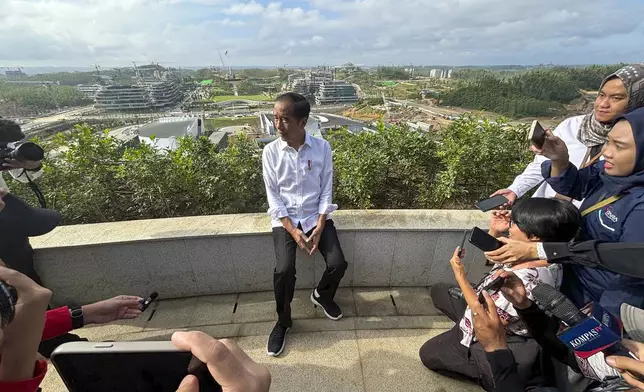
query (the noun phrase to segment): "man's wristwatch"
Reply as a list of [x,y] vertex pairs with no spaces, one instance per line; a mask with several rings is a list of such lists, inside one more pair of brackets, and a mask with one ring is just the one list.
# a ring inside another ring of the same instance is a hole
[[81,306],[76,306],[74,307],[70,307],[69,310],[72,322],[72,329],[78,329],[83,327],[84,325],[84,318],[83,311]]

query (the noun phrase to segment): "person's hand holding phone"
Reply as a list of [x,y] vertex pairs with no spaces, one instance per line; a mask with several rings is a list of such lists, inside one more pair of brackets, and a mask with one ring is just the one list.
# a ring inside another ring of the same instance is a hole
[[472,322],[475,335],[477,339],[481,344],[486,352],[491,352],[508,348],[505,328],[497,312],[496,306],[490,295],[484,290],[482,294],[485,301],[485,306],[478,301],[467,301],[472,311]]
[[27,380],[33,378],[34,368],[44,327],[46,311],[52,295],[51,291],[38,285],[28,277],[14,270],[0,266],[0,279],[6,284],[14,287],[17,293],[17,300],[13,319],[0,333],[0,381],[6,382]]
[[465,255],[465,249],[461,249],[459,246],[454,252],[450,260],[450,264],[454,273],[456,280],[462,279],[466,279],[466,273],[464,265],[462,262],[462,259]]
[[517,309],[526,309],[532,305],[532,301],[528,297],[523,281],[512,272],[503,270],[497,275],[505,280],[500,290],[501,293],[505,298],[509,302]]
[[542,155],[554,162],[561,163],[569,163],[569,155],[567,147],[564,141],[560,138],[556,136],[550,131],[545,131],[546,135],[544,143],[542,147],[538,148],[533,145],[529,148],[538,155]]
[[[255,362],[231,340],[217,340],[201,332],[175,332],[172,336],[172,342],[178,349],[192,352],[192,354],[205,364],[213,377],[221,386],[223,392],[268,392],[271,384],[271,376],[268,368]],[[183,380],[177,391],[182,392],[199,392],[199,380],[194,375],[188,375]]]
[[496,238],[504,245],[498,249],[491,251],[485,253],[486,258],[491,261],[498,264],[513,264],[528,261],[533,261],[539,259],[537,247],[537,243],[533,242],[525,242],[503,237]]
[[506,206],[510,206],[516,201],[518,197],[516,193],[513,191],[509,189],[500,189],[490,195],[490,199],[491,198],[495,196],[504,196],[507,200],[508,198],[508,203],[506,203]]

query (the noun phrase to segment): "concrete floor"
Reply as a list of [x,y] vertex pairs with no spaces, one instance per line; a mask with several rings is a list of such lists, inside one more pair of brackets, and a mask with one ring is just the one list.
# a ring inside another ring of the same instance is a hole
[[[218,338],[231,338],[256,361],[268,366],[272,375],[272,391],[331,391],[335,392],[418,391],[482,391],[476,385],[443,377],[424,368],[418,357],[418,349],[428,339],[452,327],[452,323],[433,308],[427,287],[409,288],[340,289],[336,298],[346,317],[337,322],[326,319],[320,310],[315,308],[309,300],[310,290],[298,290],[292,304],[294,326],[287,336],[287,347],[279,359],[266,356],[266,341],[275,321],[273,292],[247,293],[159,301],[137,320],[81,329],[76,333],[93,341],[110,340],[168,340],[173,332],[180,330],[200,330]],[[45,392],[67,391],[54,368],[50,366],[47,377],[41,386]]]

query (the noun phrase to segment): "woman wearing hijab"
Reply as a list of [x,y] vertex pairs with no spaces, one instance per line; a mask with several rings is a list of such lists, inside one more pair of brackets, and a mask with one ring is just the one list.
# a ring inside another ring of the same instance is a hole
[[[644,107],[618,118],[615,125],[608,135],[608,139],[602,150],[603,160],[583,169],[577,169],[569,160],[569,154],[564,141],[548,132],[543,148],[537,152],[549,158],[542,166],[542,174],[550,186],[560,194],[579,200],[584,200],[580,208],[582,219],[579,240],[595,240],[607,242],[644,242],[644,231],[642,227],[644,220]],[[621,303],[627,303],[640,308],[644,307],[644,280],[621,275],[610,271],[595,269],[579,265],[569,265],[565,267],[562,291],[580,307],[593,300],[618,318]],[[633,71],[630,76],[641,77],[637,71]],[[639,88],[644,87],[644,80],[640,79]]]
[[[594,109],[590,114],[572,117],[565,120],[556,127],[553,134],[563,140],[568,149],[571,163],[577,168],[594,163],[599,157],[602,146],[605,142],[608,133],[619,116],[644,106],[644,64],[637,64],[624,67],[606,78],[601,84],[599,93],[594,105]],[[549,184],[543,183],[543,177],[541,173],[541,164],[547,159],[542,156],[536,156],[533,162],[529,164],[522,174],[516,177],[513,183],[508,188],[496,191],[492,196],[502,195],[510,200],[510,204],[541,183],[532,197],[558,197],[556,193]],[[579,207],[581,201],[572,201]]]

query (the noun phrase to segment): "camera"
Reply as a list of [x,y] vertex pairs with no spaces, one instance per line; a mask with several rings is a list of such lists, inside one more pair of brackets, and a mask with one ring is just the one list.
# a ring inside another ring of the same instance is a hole
[[448,290],[448,294],[453,298],[459,300],[463,300],[464,298],[462,291],[459,287],[453,286],[455,287],[450,287]]
[[15,308],[17,300],[17,292],[15,288],[4,281],[0,280],[0,329],[4,328],[13,320],[15,312]]
[[44,151],[42,147],[35,143],[31,142],[26,142],[14,147],[9,146],[8,143],[0,143],[0,162],[4,163],[9,160],[13,159],[21,161],[41,161],[44,157]]
[[44,151],[42,147],[32,142],[26,142],[20,143],[20,141],[25,139],[25,135],[18,124],[13,121],[0,117],[0,164],[4,163],[9,160],[14,159],[21,161],[41,161],[44,157]]

